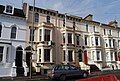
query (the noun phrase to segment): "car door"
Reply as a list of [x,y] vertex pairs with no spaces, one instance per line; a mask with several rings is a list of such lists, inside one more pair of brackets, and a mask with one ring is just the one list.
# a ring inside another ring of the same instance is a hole
[[75,76],[79,76],[80,74],[80,69],[77,68],[77,67],[70,65],[70,74],[72,75],[69,75],[74,77]]
[[72,75],[69,73],[71,73],[69,65],[64,65],[64,73],[67,77],[70,76]]

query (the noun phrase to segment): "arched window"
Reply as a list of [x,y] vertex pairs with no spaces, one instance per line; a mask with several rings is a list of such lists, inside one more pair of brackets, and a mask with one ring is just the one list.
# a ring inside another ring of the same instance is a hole
[[0,36],[1,38],[2,29],[2,25],[0,21]]
[[16,37],[16,32],[17,28],[16,27],[12,27],[11,32],[11,38],[15,39]]
[[39,15],[40,14],[36,13],[34,15],[34,20],[35,22],[39,22]]

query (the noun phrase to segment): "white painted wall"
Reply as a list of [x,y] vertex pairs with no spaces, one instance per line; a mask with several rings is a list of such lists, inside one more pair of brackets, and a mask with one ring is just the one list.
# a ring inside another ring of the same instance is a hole
[[[25,18],[13,17],[14,16],[1,15],[0,13],[0,21],[2,24],[2,33],[0,39],[0,46],[4,46],[3,58],[4,58],[2,62],[0,62],[0,77],[7,76],[11,76],[12,70],[11,71],[13,63],[15,61],[16,55],[16,48],[19,46],[21,46],[23,49],[24,52],[26,37],[26,22]],[[17,29],[16,39],[12,39],[10,38],[11,34],[11,27],[12,25],[16,25]],[[6,62],[6,51],[7,47],[9,47],[8,62]],[[11,45],[6,43],[12,43],[12,45]],[[23,58],[24,60],[24,56],[23,54]]]

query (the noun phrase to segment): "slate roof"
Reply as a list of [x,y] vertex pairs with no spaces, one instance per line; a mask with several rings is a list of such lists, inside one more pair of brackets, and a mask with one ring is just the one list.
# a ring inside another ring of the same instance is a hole
[[14,12],[15,13],[11,14],[4,13],[5,7],[6,6],[0,5],[0,14],[3,14],[13,16],[25,18],[25,17],[24,13],[22,9],[14,8]]

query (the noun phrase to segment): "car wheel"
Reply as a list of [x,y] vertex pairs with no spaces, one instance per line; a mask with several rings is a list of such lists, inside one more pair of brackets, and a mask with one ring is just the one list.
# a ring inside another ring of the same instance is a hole
[[83,79],[84,78],[88,77],[88,75],[85,71],[82,75]]
[[65,75],[61,75],[59,78],[60,81],[65,81],[66,77]]

